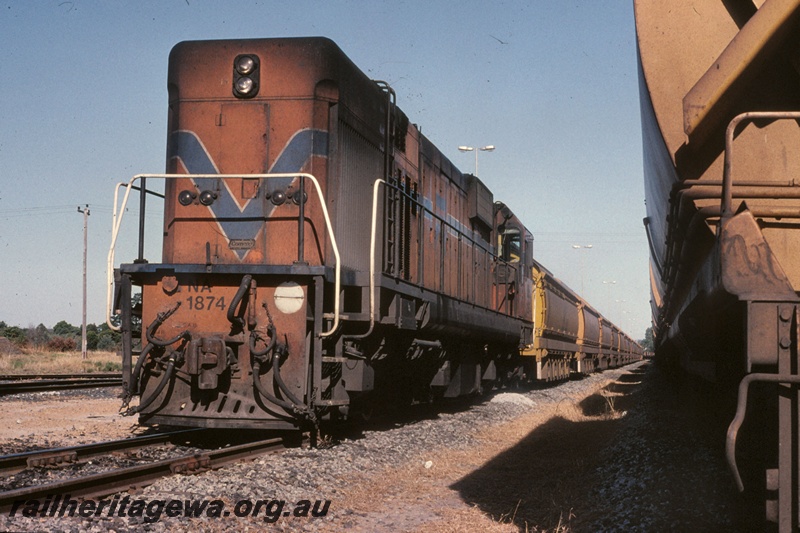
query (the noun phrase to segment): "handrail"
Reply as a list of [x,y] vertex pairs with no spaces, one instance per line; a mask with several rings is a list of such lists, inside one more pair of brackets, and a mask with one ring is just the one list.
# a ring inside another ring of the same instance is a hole
[[[397,185],[383,181],[383,185],[394,190],[420,209],[423,214],[430,214],[432,218],[438,222],[443,232],[446,226],[460,237],[465,237],[474,248],[478,248],[488,255],[491,260],[502,263],[507,272],[509,271],[516,272],[520,268],[517,266],[523,263],[512,263],[503,259],[493,251],[492,243],[476,239],[469,233],[462,230],[442,216],[439,215],[429,208],[425,206],[423,202],[414,197]],[[485,247],[484,242],[487,242]]]
[[748,112],[739,114],[730,121],[727,127],[725,135],[725,146],[721,204],[721,215],[723,219],[727,219],[733,216],[732,209],[733,194],[732,187],[732,150],[735,131],[738,125],[743,122],[766,119],[767,120],[781,120],[785,119],[794,120],[800,119],[800,112],[796,111],[769,111],[767,112]]
[[[686,191],[695,186],[711,189],[721,186],[721,192],[711,191],[696,194],[697,198],[720,198],[719,215],[713,215],[717,210],[703,208],[699,210],[709,217],[720,216],[719,232],[723,224],[733,216],[733,207],[734,187],[739,187],[737,196],[745,197],[747,193],[755,193],[755,197],[768,198],[777,197],[765,191],[772,188],[792,188],[798,186],[793,179],[786,182],[762,182],[744,181],[733,183],[732,172],[733,161],[732,150],[737,127],[746,121],[765,120],[800,120],[800,111],[766,111],[762,112],[745,112],[734,117],[729,123],[726,129],[722,180],[687,180],[673,186],[673,193],[689,196]],[[676,239],[669,238],[673,225],[671,222],[667,237],[667,247],[663,270],[661,274],[667,288],[663,298],[665,305],[659,313],[658,321],[664,321],[668,313],[675,279],[678,274],[676,254]],[[672,218],[678,224],[679,217],[677,211],[681,206],[681,202],[671,202]],[[760,191],[741,190],[742,186],[756,186]]]
[[[385,186],[393,189],[425,213],[429,214],[438,221],[458,234],[467,238],[471,243],[492,256],[493,258],[503,260],[492,251],[491,243],[486,243],[488,247],[483,245],[483,242],[474,238],[467,232],[463,231],[453,224],[449,222],[443,217],[424,205],[424,203],[407,192],[400,186],[383,181]],[[506,261],[509,265],[513,264]]]
[[726,458],[728,465],[735,480],[739,492],[744,491],[744,487],[738,467],[736,459],[736,445],[739,431],[745,419],[748,401],[748,392],[750,384],[754,382],[762,382],[784,384],[800,384],[800,375],[792,374],[768,373],[752,373],[747,375],[740,381],[738,389],[737,406],[735,416],[729,425],[726,436]]
[[[137,180],[143,180],[149,178],[170,180],[175,179],[192,179],[196,178],[227,179],[245,178],[252,179],[281,179],[298,177],[311,180],[317,192],[335,260],[334,320],[330,330],[320,333],[319,337],[326,337],[331,335],[338,329],[340,318],[340,283],[341,275],[340,256],[333,229],[323,193],[316,177],[308,173],[272,173],[270,174],[140,174],[133,176],[128,183],[122,182],[118,183],[115,189],[114,202],[112,217],[112,234],[107,263],[107,298],[106,323],[113,331],[119,331],[121,328],[112,324],[111,320],[113,303],[113,272],[115,247],[127,203],[134,184]],[[119,202],[119,192],[122,187],[125,191],[121,206]]]
[[369,282],[369,327],[366,333],[349,335],[344,336],[345,339],[360,339],[368,337],[373,332],[375,321],[375,305],[376,301],[375,292],[376,281],[375,256],[376,256],[378,197],[378,192],[381,184],[388,185],[384,179],[378,178],[373,182],[373,196],[371,220],[370,249]]
[[[371,217],[370,250],[369,281],[369,326],[366,333],[346,335],[345,339],[361,339],[370,335],[373,331],[376,318],[375,314],[376,300],[376,279],[377,273],[375,265],[377,240],[378,193],[381,185],[392,188],[418,207],[424,213],[428,213],[442,225],[451,228],[460,236],[466,237],[473,246],[481,249],[493,259],[503,261],[491,249],[484,247],[481,243],[426,207],[422,202],[407,193],[399,186],[389,183],[385,179],[378,178],[373,183],[373,193]],[[515,270],[517,269],[508,262],[506,266]]]

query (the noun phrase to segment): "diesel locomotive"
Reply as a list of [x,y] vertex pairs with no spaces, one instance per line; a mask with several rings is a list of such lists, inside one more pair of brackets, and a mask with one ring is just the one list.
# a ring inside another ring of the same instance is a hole
[[798,436],[800,361],[798,353],[798,321],[800,278],[800,153],[797,149],[800,142],[800,75],[795,57],[800,28],[800,1],[769,0],[762,2],[655,2],[635,0],[639,60],[647,213],[645,224],[649,238],[652,303],[657,359],[714,383],[716,388],[739,399],[727,435],[727,456],[737,486],[761,501],[755,513],[779,525],[779,531],[796,531],[800,524],[800,447]]
[[[129,409],[142,423],[228,428],[302,429],[413,402],[466,395],[497,385],[534,379],[564,379],[572,372],[625,363],[642,356],[640,347],[532,260],[533,236],[477,176],[461,173],[400,110],[390,85],[368,79],[331,40],[320,38],[182,42],[170,54],[168,81],[169,107],[166,174],[139,175],[117,187],[112,244],[109,256],[109,321],[122,330],[124,387],[127,400],[139,395],[138,405]],[[114,269],[114,251],[125,207],[136,190],[140,205],[139,257]],[[145,211],[157,196],[149,184],[164,180],[162,262],[148,263],[143,253]]]

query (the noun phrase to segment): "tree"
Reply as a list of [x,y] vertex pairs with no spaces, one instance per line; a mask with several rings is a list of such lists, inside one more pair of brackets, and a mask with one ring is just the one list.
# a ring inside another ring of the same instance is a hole
[[[97,325],[96,332],[97,337],[96,344],[96,350],[111,351],[115,351],[121,342],[122,338],[121,333],[110,329],[107,323],[104,322]],[[87,344],[88,342],[88,333],[87,335]]]
[[50,335],[48,330],[41,322],[38,326],[29,328],[27,335],[28,342],[35,347],[41,347],[46,345],[50,338]]
[[638,342],[641,344],[645,351],[654,352],[654,342],[653,329],[652,327],[648,327],[645,333],[645,338]]
[[100,337],[98,333],[96,327],[94,330],[90,330],[87,324],[87,350],[93,350],[91,351],[97,350],[98,346],[98,342]]
[[16,344],[21,346],[25,344],[27,336],[25,330],[16,326],[6,326],[2,332],[2,336],[4,336]]
[[[140,292],[132,295],[131,300],[131,308],[133,311],[131,318],[131,326],[132,332],[135,336],[137,332],[141,332],[142,330],[141,317],[140,316],[142,304],[142,293]],[[110,318],[112,323],[115,327],[119,327],[121,324],[121,314],[113,314]],[[100,326],[104,326],[108,329],[107,323]]]
[[80,334],[80,327],[74,326],[63,320],[55,324],[53,328],[53,334],[61,336],[71,336]]

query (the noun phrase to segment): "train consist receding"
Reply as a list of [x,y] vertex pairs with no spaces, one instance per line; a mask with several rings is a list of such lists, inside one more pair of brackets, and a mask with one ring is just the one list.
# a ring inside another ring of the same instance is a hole
[[798,528],[798,479],[800,475],[798,437],[798,288],[800,284],[800,127],[800,80],[797,57],[799,1],[771,0],[763,2],[658,2],[635,0],[635,10],[639,49],[647,214],[645,222],[650,240],[652,300],[657,359],[672,362],[703,378],[738,389],[738,410],[728,432],[727,453],[738,486],[766,498],[764,517],[779,523],[781,532]]
[[135,411],[143,423],[209,427],[295,429],[369,413],[375,408],[470,394],[483,388],[532,379],[556,379],[641,358],[642,349],[532,259],[532,235],[476,176],[461,173],[402,113],[388,84],[369,80],[331,41],[321,38],[186,42],[175,46],[170,57],[167,175],[139,176],[116,190],[126,193],[114,218],[114,244],[129,193],[140,184],[140,228],[144,227],[145,190],[156,178],[165,180],[163,262],[155,265],[144,260],[140,229],[140,258],[115,270],[108,308],[121,315],[126,396],[141,396]]

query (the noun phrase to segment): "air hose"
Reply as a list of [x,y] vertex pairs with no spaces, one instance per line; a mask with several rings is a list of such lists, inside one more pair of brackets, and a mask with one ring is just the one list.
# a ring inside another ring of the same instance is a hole
[[169,340],[162,340],[155,337],[156,330],[162,325],[164,321],[177,311],[181,304],[181,302],[177,301],[174,307],[166,312],[158,313],[157,317],[146,330],[146,337],[148,342],[156,346],[166,347],[171,345],[183,338],[188,339],[190,336],[189,330],[185,330],[175,337]]
[[135,395],[140,393],[140,386],[141,370],[150,352],[154,346],[152,343],[148,343],[141,352],[131,375],[131,384],[133,387],[130,393]]
[[123,416],[128,416],[140,412],[147,407],[158,397],[172,377],[175,368],[177,352],[172,352],[167,362],[167,365],[163,375],[157,387],[148,397],[141,400],[138,406],[127,409],[123,414]]
[[286,396],[289,401],[300,409],[308,409],[304,406],[300,407],[301,403],[288,388],[282,378],[280,371],[280,361],[281,357],[288,354],[288,350],[286,344],[279,344],[275,350],[272,359],[273,376],[279,388]]
[[238,324],[241,329],[244,329],[244,319],[235,315],[240,304],[248,290],[252,279],[251,275],[247,274],[243,278],[237,291],[227,311],[227,320],[233,324]]
[[[268,331],[270,339],[265,349],[257,350],[255,344],[257,340],[264,341],[256,331],[251,332],[249,347],[254,360],[253,367],[253,381],[258,392],[271,402],[281,407],[288,412],[307,418],[316,426],[317,422],[316,417],[312,409],[302,404],[290,390],[283,380],[280,371],[280,361],[281,357],[288,354],[287,344],[276,344],[276,330],[266,305],[264,305],[269,318]],[[272,361],[273,379],[289,401],[280,399],[269,392],[261,381],[259,376],[262,364],[269,363],[270,357]]]
[[255,330],[251,332],[249,343],[249,349],[254,358],[259,359],[271,352],[274,349],[276,341],[276,330],[270,319],[270,322],[268,328],[268,333],[270,340],[265,349],[261,350],[258,350],[255,345],[256,341],[260,340],[264,343],[264,339]]
[[275,404],[281,407],[288,412],[291,412],[297,414],[301,414],[303,408],[297,405],[280,399],[270,393],[262,383],[259,377],[262,360],[256,359],[253,366],[253,378],[254,384],[259,393],[263,396],[270,402]]
[[[180,307],[181,303],[179,300],[172,308],[162,313],[158,313],[156,318],[146,330],[146,338],[148,342],[140,354],[131,376],[131,384],[136,388],[129,393],[123,401],[123,407],[127,406],[132,395],[141,393],[140,381],[142,368],[149,353],[154,347],[167,347],[182,339],[188,340],[191,336],[188,330],[182,332],[174,338],[167,340],[162,340],[155,337],[156,330]],[[134,408],[129,408],[124,412],[123,416],[133,415],[141,411],[151,404],[162,391],[173,375],[176,362],[176,353],[178,357],[180,352],[171,352],[163,377],[154,391],[146,398],[141,399],[138,406]]]
[[123,408],[127,407],[133,395],[136,395],[140,393],[140,380],[142,367],[149,353],[154,346],[152,343],[148,343],[143,349],[138,357],[137,362],[130,376],[129,389],[124,391],[122,407]]

